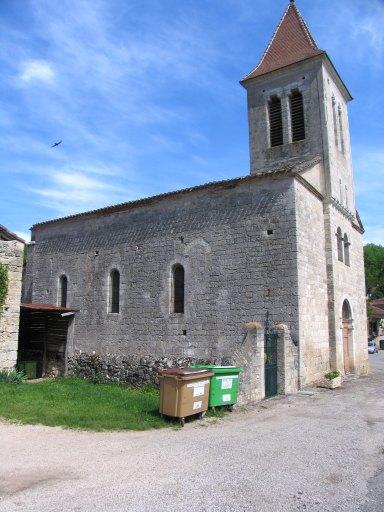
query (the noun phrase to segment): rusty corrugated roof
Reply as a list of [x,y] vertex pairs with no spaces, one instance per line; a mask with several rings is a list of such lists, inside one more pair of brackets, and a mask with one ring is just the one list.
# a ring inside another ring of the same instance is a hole
[[79,309],[75,308],[72,308],[62,307],[50,304],[28,303],[22,303],[21,305],[21,309],[24,310],[37,311],[41,312],[64,313],[72,313],[79,312]]
[[254,70],[243,78],[241,84],[251,79],[304,60],[318,55],[325,54],[324,50],[319,49],[307,26],[294,2],[290,2],[274,33],[272,38],[259,63]]
[[381,308],[371,304],[372,310],[372,319],[377,320],[384,319],[384,309]]

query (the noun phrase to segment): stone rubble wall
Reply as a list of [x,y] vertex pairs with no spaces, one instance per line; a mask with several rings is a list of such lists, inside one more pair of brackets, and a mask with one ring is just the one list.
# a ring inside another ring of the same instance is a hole
[[[196,364],[235,365],[240,367],[238,405],[244,405],[258,402],[265,397],[264,370],[264,328],[260,322],[250,322],[246,327],[246,333],[242,343],[238,345],[231,358],[204,359],[200,358],[170,356],[158,358],[152,356],[134,357],[121,357],[114,355],[105,356],[95,353],[87,353],[78,351],[68,359],[67,375],[78,377],[99,382],[115,382],[137,386],[159,386],[157,375],[158,370],[174,367],[186,367]],[[279,324],[276,328],[278,336],[277,344],[278,352],[278,392],[285,395],[296,393],[298,389],[298,351],[292,340],[289,329],[285,324]]]
[[0,369],[10,369],[14,367],[17,361],[18,337],[20,309],[23,262],[23,253],[24,245],[18,241],[6,241],[0,240],[0,262],[6,266],[8,270],[8,292],[3,309],[0,313]]
[[133,386],[158,385],[159,383],[157,376],[158,370],[175,367],[186,367],[196,364],[229,364],[227,360],[214,361],[196,358],[171,356],[159,358],[148,356],[137,358],[126,358],[112,355],[104,356],[94,353],[76,352],[68,361],[68,375],[101,382],[116,382],[128,384]]

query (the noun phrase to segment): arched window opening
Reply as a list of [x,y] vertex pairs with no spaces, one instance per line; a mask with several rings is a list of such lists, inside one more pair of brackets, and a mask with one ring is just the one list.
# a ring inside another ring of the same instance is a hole
[[350,242],[349,242],[347,234],[344,234],[344,240],[343,238],[344,246],[344,263],[348,266],[350,266]]
[[343,238],[341,228],[339,227],[336,232],[337,244],[338,260],[342,262],[343,262],[344,258],[343,257]]
[[344,300],[342,307],[342,344],[343,348],[344,370],[347,375],[353,370],[354,366],[354,361],[352,347],[352,313],[351,309],[350,304],[348,300]]
[[282,111],[281,100],[276,95],[270,98],[268,105],[269,107],[270,137],[270,143],[271,147],[279,146],[283,144],[283,132]]
[[303,97],[301,92],[297,90],[291,92],[290,99],[291,125],[292,131],[292,142],[300,141],[305,139],[305,127],[304,110]]
[[348,193],[348,189],[346,185],[345,186],[345,204],[347,209],[349,208]]
[[118,270],[115,269],[110,272],[109,281],[109,313],[119,313],[120,299],[120,274]]
[[334,128],[335,144],[338,149],[339,144],[338,139],[338,131],[337,122],[336,105],[336,101],[334,96],[332,96],[332,103],[333,121]]
[[65,275],[61,275],[59,279],[58,296],[58,306],[63,307],[67,307],[67,299],[68,281],[67,277]]
[[172,300],[173,298],[173,313],[184,313],[185,276],[184,269],[182,265],[178,264],[173,266],[172,272],[173,284],[172,289],[173,295]]
[[342,307],[342,319],[345,320],[351,320],[352,318],[352,314],[350,305],[348,299],[344,300]]
[[344,155],[345,152],[344,138],[343,127],[342,110],[340,106],[338,108],[338,112],[339,126],[340,140],[341,150]]

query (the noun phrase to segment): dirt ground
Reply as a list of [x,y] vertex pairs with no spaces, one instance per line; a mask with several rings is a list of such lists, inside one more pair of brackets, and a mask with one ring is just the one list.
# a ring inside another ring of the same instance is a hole
[[80,432],[40,426],[24,426],[0,423],[0,511],[110,511],[241,511],[274,512],[307,511],[316,512],[339,511],[384,512],[384,352],[370,356],[372,372],[369,376],[345,381],[342,388],[333,391],[317,389],[294,396],[269,400],[257,406],[236,412],[222,420],[205,420],[187,424],[184,429],[169,429],[145,432],[99,433]]

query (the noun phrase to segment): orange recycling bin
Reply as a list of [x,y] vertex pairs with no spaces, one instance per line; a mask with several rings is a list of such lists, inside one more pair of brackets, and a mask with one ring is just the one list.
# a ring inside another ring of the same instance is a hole
[[160,384],[160,406],[159,410],[162,415],[178,418],[183,426],[187,417],[197,415],[201,418],[203,417],[208,408],[210,381],[213,373],[205,369],[191,368],[171,368],[158,371],[158,376]]

